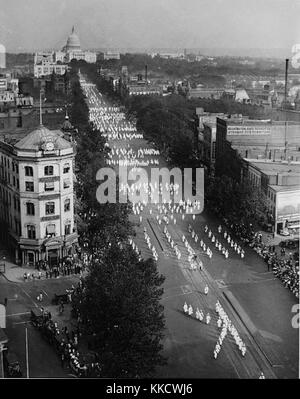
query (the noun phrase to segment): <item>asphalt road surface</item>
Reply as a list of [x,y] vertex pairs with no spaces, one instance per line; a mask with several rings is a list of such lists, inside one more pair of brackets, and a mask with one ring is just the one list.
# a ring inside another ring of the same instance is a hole
[[[36,378],[73,378],[70,369],[62,369],[60,360],[53,348],[30,323],[30,310],[37,307],[42,306],[49,308],[55,293],[60,293],[65,291],[78,282],[78,277],[74,276],[66,277],[61,277],[57,279],[39,280],[23,283],[15,283],[9,282],[2,276],[0,276],[0,302],[4,303],[4,298],[8,298],[7,311],[7,324],[6,333],[9,339],[9,350],[13,351],[20,363],[23,377]],[[41,304],[36,299],[41,291],[43,294],[43,300]],[[52,313],[58,312],[55,306]],[[27,329],[27,346],[26,343],[26,327]],[[26,346],[28,355],[26,357]]]

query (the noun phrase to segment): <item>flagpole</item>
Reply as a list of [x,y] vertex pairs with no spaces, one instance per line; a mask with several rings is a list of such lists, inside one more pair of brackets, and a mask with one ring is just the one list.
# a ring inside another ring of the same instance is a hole
[[42,110],[41,97],[41,93],[42,93],[40,89],[40,125],[42,125]]

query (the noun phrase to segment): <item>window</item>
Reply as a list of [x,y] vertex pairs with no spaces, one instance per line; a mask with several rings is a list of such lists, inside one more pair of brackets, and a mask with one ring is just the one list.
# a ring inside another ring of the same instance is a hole
[[26,191],[33,192],[34,190],[34,183],[32,182],[25,182],[25,187]]
[[71,224],[66,224],[65,227],[65,235],[67,235],[71,234]]
[[27,234],[29,239],[35,239],[36,237],[36,233],[35,226],[33,225],[28,225],[27,228]]
[[51,236],[51,237],[56,235],[56,228],[55,224],[49,224],[48,226],[47,224],[46,230],[46,234],[47,236]]
[[64,188],[69,188],[71,184],[71,183],[70,179],[65,179],[63,183],[63,188],[66,189]]
[[65,164],[63,168],[63,172],[64,174],[69,173],[70,169],[70,165],[69,164]]
[[44,186],[45,191],[53,191],[54,189],[54,182],[46,182]]
[[28,215],[34,215],[35,213],[35,208],[33,203],[29,202],[26,205],[27,216]]
[[28,176],[33,176],[33,168],[29,166],[25,166],[25,175]]
[[66,199],[64,203],[64,212],[70,211],[70,199]]
[[45,166],[44,170],[44,174],[47,176],[53,175],[53,166],[49,165],[51,166]]
[[53,202],[47,202],[45,206],[45,211],[46,215],[54,214],[55,212],[55,203]]

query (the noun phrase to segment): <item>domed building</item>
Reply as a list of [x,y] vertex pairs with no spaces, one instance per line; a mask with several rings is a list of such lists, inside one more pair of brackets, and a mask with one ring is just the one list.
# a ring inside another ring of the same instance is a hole
[[[46,76],[49,76],[54,73],[56,75],[63,75],[69,70],[68,63],[75,59],[76,60],[83,60],[88,63],[96,63],[97,57],[96,52],[87,51],[83,51],[81,48],[80,40],[78,36],[75,32],[75,29],[73,25],[71,34],[68,36],[66,44],[61,51],[41,52],[35,53],[34,62],[34,76],[38,78]],[[1,69],[1,62],[0,67]]]
[[63,51],[68,52],[77,51],[81,51],[80,41],[78,36],[75,32],[75,29],[73,25],[72,31],[67,40],[66,46],[63,49]]

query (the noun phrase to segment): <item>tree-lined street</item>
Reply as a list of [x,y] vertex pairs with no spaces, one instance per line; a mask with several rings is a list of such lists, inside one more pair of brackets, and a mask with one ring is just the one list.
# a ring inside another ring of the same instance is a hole
[[[162,302],[165,307],[166,325],[166,336],[164,342],[164,351],[168,357],[168,366],[159,370],[159,375],[182,377],[216,377],[257,378],[262,370],[267,378],[289,378],[298,376],[298,330],[292,328],[291,321],[292,315],[291,310],[296,301],[292,294],[266,269],[266,265],[251,248],[244,247],[245,256],[242,260],[234,251],[229,250],[229,258],[225,259],[210,241],[203,231],[206,224],[217,235],[218,221],[212,216],[205,212],[194,219],[189,214],[183,221],[180,215],[173,214],[177,221],[176,226],[171,219],[168,228],[175,243],[182,252],[182,258],[178,260],[163,233],[164,223],[159,224],[156,218],[158,209],[154,205],[146,207],[139,215],[133,215],[132,219],[137,226],[137,235],[134,240],[144,257],[152,256],[143,237],[145,227],[158,253],[158,270],[167,277],[164,286],[165,290]],[[226,337],[218,359],[213,359],[213,349],[218,337],[218,330],[216,324],[217,316],[214,310],[216,300],[219,300],[246,343],[247,352],[244,358],[232,340]],[[182,239],[183,233],[204,264],[204,271],[191,271]],[[131,147],[136,155],[139,149],[149,147],[148,143],[140,137],[129,141],[122,137],[109,141],[110,147],[126,148]],[[194,308],[198,307],[211,314],[213,320],[207,325],[185,315],[182,308],[185,301]],[[95,87],[89,87],[88,98],[89,106],[102,108],[112,106],[100,96]],[[200,249],[199,242],[195,243],[188,231],[189,223],[200,238],[212,248],[213,255],[210,260]],[[165,161],[159,156],[159,167],[165,166]],[[206,283],[209,287],[209,295],[203,294]],[[225,240],[220,237],[220,243]]]

